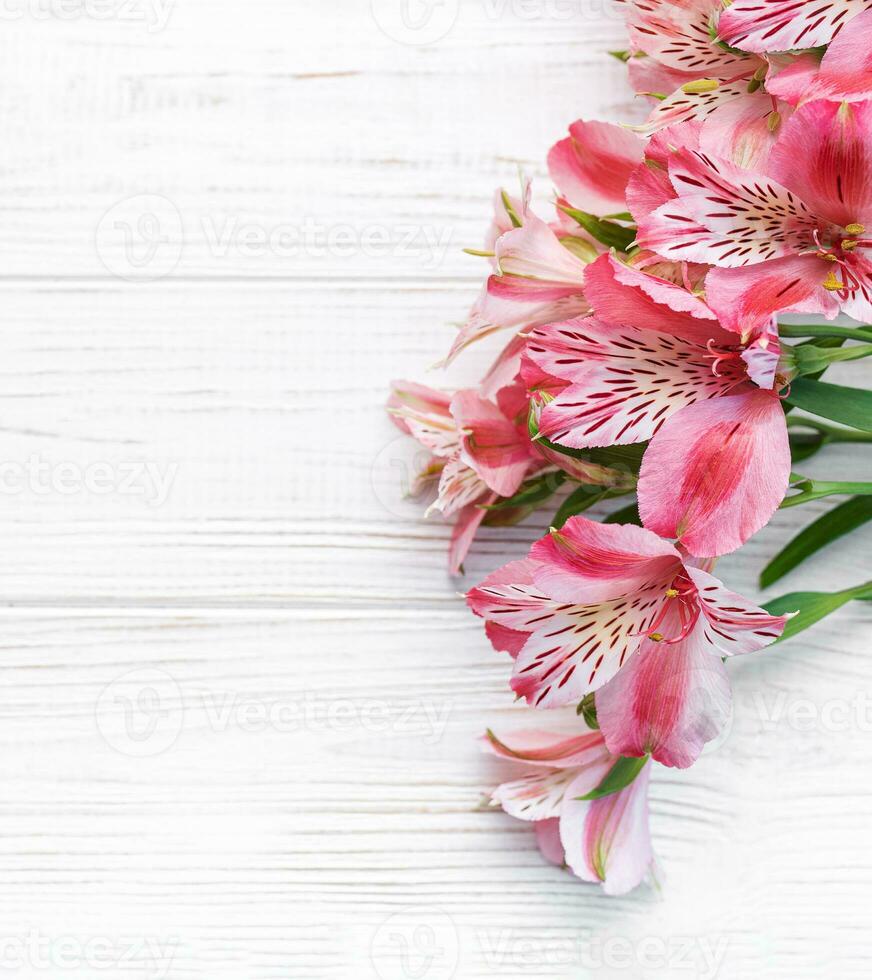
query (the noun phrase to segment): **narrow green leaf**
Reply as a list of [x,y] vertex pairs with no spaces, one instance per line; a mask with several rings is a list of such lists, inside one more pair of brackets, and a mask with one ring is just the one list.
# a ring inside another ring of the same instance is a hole
[[626,252],[635,240],[637,232],[635,227],[628,228],[609,220],[598,218],[591,214],[577,209],[561,206],[561,209],[581,226],[595,239],[610,248],[614,248],[622,252]]
[[633,503],[613,513],[604,519],[603,523],[633,524],[638,526],[642,526],[642,522],[639,514],[638,503]]
[[569,495],[558,510],[553,521],[553,526],[560,530],[570,518],[582,513],[607,496],[609,492],[606,488],[581,485]]
[[825,418],[865,431],[872,431],[872,391],[831,384],[807,378],[797,378],[792,382],[789,396],[787,400],[790,405],[804,410],[811,414]]
[[813,456],[825,446],[827,441],[825,434],[821,432],[796,432],[790,431],[789,436],[791,459],[794,464],[802,462]]
[[486,507],[487,510],[500,510],[539,503],[547,499],[555,493],[566,480],[566,474],[558,471],[543,474],[525,482],[520,488],[516,494],[497,503]]
[[803,592],[791,593],[765,603],[763,607],[773,615],[782,615],[793,612],[799,613],[789,620],[781,637],[776,643],[782,642],[809,628],[850,601],[856,599],[872,599],[872,582],[836,593],[817,592]]
[[765,588],[771,585],[809,557],[824,547],[853,530],[872,520],[872,496],[858,496],[846,501],[816,520],[797,535],[766,566],[760,576],[760,586]]
[[640,773],[648,761],[648,756],[637,758],[621,757],[595,790],[588,794],[576,799],[585,800],[596,800],[617,793],[631,784]]

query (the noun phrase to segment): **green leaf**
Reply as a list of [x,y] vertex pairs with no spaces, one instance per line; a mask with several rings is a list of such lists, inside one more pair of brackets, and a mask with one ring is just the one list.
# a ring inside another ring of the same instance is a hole
[[819,518],[802,531],[777,555],[770,561],[761,574],[760,583],[762,588],[768,587],[816,552],[842,536],[872,520],[872,497],[858,496],[846,501]]
[[817,592],[800,592],[788,594],[764,604],[764,608],[774,616],[798,611],[798,614],[789,620],[782,635],[776,643],[783,642],[810,627],[851,600],[860,599],[872,599],[872,582],[836,593]]
[[807,378],[797,378],[792,382],[789,396],[787,400],[790,405],[804,410],[811,414],[835,421],[867,432],[872,431],[872,391],[858,389],[831,384]]
[[585,800],[596,800],[617,793],[631,784],[640,773],[649,760],[647,755],[640,758],[621,757],[595,790],[588,794],[576,799]]
[[610,494],[607,488],[581,485],[569,495],[558,510],[553,521],[553,526],[560,530],[570,518],[584,512]]
[[639,514],[638,503],[633,503],[613,513],[604,519],[603,523],[633,524],[638,526],[642,526],[642,522]]
[[566,474],[558,471],[543,474],[525,482],[515,495],[488,506],[484,509],[492,511],[534,504],[544,501],[554,494],[566,480]]
[[562,210],[574,220],[595,239],[610,248],[614,248],[626,253],[635,240],[637,232],[635,227],[628,228],[607,219],[602,219],[583,211],[567,207],[561,206]]
[[826,445],[827,440],[825,434],[821,432],[791,432],[789,434],[791,457],[793,464],[802,462],[813,456]]

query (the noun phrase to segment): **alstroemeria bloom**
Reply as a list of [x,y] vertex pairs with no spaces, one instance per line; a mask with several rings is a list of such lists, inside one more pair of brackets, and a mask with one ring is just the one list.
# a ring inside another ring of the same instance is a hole
[[702,119],[738,100],[759,102],[765,116],[775,108],[772,102],[755,93],[767,71],[767,63],[756,55],[729,49],[716,43],[715,30],[723,5],[721,0],[624,0],[633,53],[644,53],[645,57],[632,57],[628,63],[631,82],[639,94],[657,93],[660,97],[642,131],[651,133],[665,126],[692,119]]
[[[486,621],[488,637],[495,648],[515,657],[511,688],[535,707],[551,708],[574,704],[628,670],[621,683],[632,692],[625,716],[603,730],[610,745],[651,751],[674,765],[696,749],[696,740],[712,737],[709,719],[690,716],[720,708],[722,698],[709,702],[696,696],[694,677],[708,679],[714,660],[766,647],[781,635],[787,617],[774,617],[726,589],[718,579],[688,561],[674,546],[648,530],[630,525],[601,524],[577,516],[533,545],[527,558],[501,567],[467,595],[468,606]],[[662,719],[654,715],[661,705],[655,688],[659,657],[663,676],[680,678],[668,688],[669,697],[676,699]]]
[[605,255],[588,270],[588,292],[596,315],[541,327],[531,334],[525,355],[543,371],[568,383],[540,412],[539,433],[551,442],[577,449],[651,441],[642,462],[638,487],[639,509],[645,526],[665,537],[676,537],[695,556],[714,556],[732,552],[767,523],[787,493],[791,464],[787,425],[776,388],[779,341],[767,333],[745,338],[724,328],[699,298],[671,283],[628,267]]
[[549,174],[558,191],[558,203],[599,216],[622,213],[626,210],[625,189],[630,176],[643,159],[644,145],[641,139],[625,128],[605,122],[578,120],[569,127],[569,136],[554,145],[548,155]]
[[734,47],[753,52],[780,52],[821,47],[833,41],[852,19],[872,8],[872,0],[821,0],[817,2],[804,2],[800,0],[732,0],[720,17],[717,31],[719,39]]
[[585,266],[598,255],[598,250],[582,237],[559,237],[551,227],[528,210],[522,224],[500,235],[494,245],[495,274],[490,275],[465,324],[457,335],[446,360],[450,361],[471,344],[497,331],[510,328],[521,330],[568,315],[578,315],[588,309],[583,290]]
[[594,801],[579,800],[597,788],[617,760],[609,752],[600,733],[584,729],[578,719],[549,719],[537,728],[515,732],[502,738],[489,731],[484,740],[487,749],[500,758],[524,764],[525,772],[518,778],[497,787],[491,801],[518,819],[534,822],[539,847],[546,859],[560,866],[566,864],[582,880],[601,883],[606,894],[622,895],[639,885],[654,863],[649,832],[647,795],[650,765],[646,766],[629,786],[617,793]]
[[395,382],[387,407],[399,429],[413,437],[433,455],[425,470],[434,475],[440,473],[438,495],[431,509],[441,511],[445,517],[457,515],[449,557],[450,571],[456,575],[486,512],[486,506],[516,493],[526,476],[542,466],[542,459],[533,448],[526,433],[500,405],[512,414],[517,402],[515,390],[505,389],[498,393],[496,402],[484,398],[475,390],[463,390],[451,395],[409,382]]
[[782,129],[763,172],[747,171],[710,154],[683,149],[670,154],[667,173],[676,197],[640,219],[638,243],[667,258],[697,261],[719,266],[707,277],[707,300],[725,322],[747,332],[781,310],[822,313],[831,318],[841,311],[863,322],[872,316],[872,240],[865,233],[872,225],[872,102],[851,104],[820,101],[801,106]]

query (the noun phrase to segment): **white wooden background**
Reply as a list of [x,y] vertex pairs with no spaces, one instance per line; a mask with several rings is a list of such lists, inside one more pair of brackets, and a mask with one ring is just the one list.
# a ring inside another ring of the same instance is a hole
[[[502,770],[479,754],[473,739],[484,726],[513,719],[507,663],[493,653],[444,571],[448,530],[400,498],[409,451],[381,413],[390,377],[427,376],[475,294],[483,268],[459,249],[480,244],[494,186],[514,183],[519,166],[543,179],[546,150],[574,117],[632,118],[622,67],[603,52],[623,45],[619,18],[598,0],[445,0],[431,23],[447,32],[426,47],[397,32],[399,1],[338,0],[8,0],[0,17],[2,373],[0,467],[0,970],[16,976],[175,980],[445,980],[456,978],[868,978],[872,887],[869,610],[851,606],[792,644],[731,666],[738,710],[728,736],[688,773],[657,769],[652,785],[652,824],[664,885],[612,900],[540,861],[528,828],[480,805]],[[828,551],[773,590],[844,587],[872,578],[868,532]],[[794,508],[720,568],[728,583],[755,596],[755,576],[788,533],[828,508]],[[548,525],[547,512],[524,528],[485,532],[468,563],[468,584],[521,550]],[[805,467],[811,474],[861,477],[864,462],[846,449]],[[117,482],[147,464],[172,478],[163,500],[151,484]],[[459,370],[470,381],[485,355],[471,355]]]

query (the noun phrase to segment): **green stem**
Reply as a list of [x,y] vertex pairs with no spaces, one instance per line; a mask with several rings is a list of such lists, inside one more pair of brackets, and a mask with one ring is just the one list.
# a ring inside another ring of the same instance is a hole
[[817,346],[811,346],[802,344],[783,349],[786,363],[792,363],[794,367],[792,372],[794,376],[818,375],[827,369],[832,363],[861,359],[872,355],[872,344],[863,344],[832,348],[824,348]]
[[815,337],[838,338],[872,341],[872,325],[866,325],[856,328],[844,327],[833,325],[821,325],[809,324],[805,325],[785,324],[778,324],[779,336],[794,338]]
[[791,417],[790,422],[791,428],[806,428],[815,430],[827,436],[827,442],[840,443],[859,443],[872,442],[872,432],[864,432],[857,430],[851,430],[835,426],[813,419],[802,417]]
[[781,505],[782,510],[788,508],[811,501],[834,495],[872,495],[872,483],[864,482],[848,482],[818,481],[794,475],[792,479],[792,488],[801,491],[785,498]]

